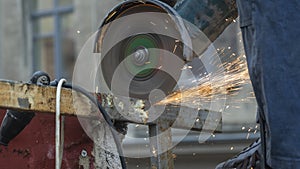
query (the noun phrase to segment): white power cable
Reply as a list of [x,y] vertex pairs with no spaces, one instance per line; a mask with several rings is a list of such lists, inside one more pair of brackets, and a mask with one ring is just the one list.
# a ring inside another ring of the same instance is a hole
[[[63,131],[64,119],[62,116],[62,127],[60,125],[60,108],[61,92],[62,86],[66,81],[66,79],[61,79],[58,84],[57,86],[56,93],[56,115],[55,122],[56,126],[55,133],[55,169],[59,169],[61,168],[63,149]],[[62,128],[62,133],[61,133],[60,134],[61,130],[60,128]],[[60,138],[61,135],[62,134],[62,138],[61,136]]]

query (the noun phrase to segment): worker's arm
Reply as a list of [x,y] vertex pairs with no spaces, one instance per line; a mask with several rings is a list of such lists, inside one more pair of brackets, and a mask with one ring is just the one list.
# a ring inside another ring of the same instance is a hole
[[169,5],[173,7],[177,2],[177,0],[159,0],[161,1],[168,4]]

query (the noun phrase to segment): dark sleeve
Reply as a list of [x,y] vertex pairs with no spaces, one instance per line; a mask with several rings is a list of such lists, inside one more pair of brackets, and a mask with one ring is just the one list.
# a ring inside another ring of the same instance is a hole
[[172,7],[176,4],[177,0],[159,0],[171,6]]
[[212,41],[214,41],[225,29],[233,21],[238,17],[238,13],[235,0],[205,0],[207,1],[199,0],[180,0],[174,7],[181,17],[197,26],[200,30],[204,32],[207,37]]

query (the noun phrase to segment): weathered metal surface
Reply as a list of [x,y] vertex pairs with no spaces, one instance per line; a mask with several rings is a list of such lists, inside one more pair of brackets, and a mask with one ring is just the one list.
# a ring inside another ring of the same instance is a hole
[[[56,88],[48,86],[39,86],[35,85],[9,81],[0,81],[0,108],[6,108],[20,110],[26,114],[26,111],[39,112],[36,116],[24,131],[11,142],[7,148],[3,149],[0,146],[0,156],[2,153],[2,158],[0,158],[1,168],[20,168],[20,166],[26,166],[23,168],[54,168],[55,154],[54,134],[55,128],[55,118],[49,113],[55,113],[55,94]],[[86,134],[82,129],[75,116],[86,117],[95,116],[96,108],[87,97],[69,89],[62,89],[61,102],[61,106],[62,114],[69,115],[66,119],[64,133],[65,139],[62,168],[66,169],[81,168],[87,168],[88,165],[92,168],[101,168],[105,164],[115,168],[120,168],[120,160],[108,162],[109,151],[104,151],[103,147],[109,150],[113,147],[114,143],[113,137],[109,137],[110,129],[102,127],[92,126],[96,132],[94,140],[95,144]],[[102,121],[85,118],[87,120],[95,121],[102,126],[106,126],[103,118]],[[86,157],[82,155],[83,150],[86,151]],[[112,157],[118,158],[115,151]],[[97,143],[98,138],[102,139],[101,143]],[[13,161],[18,161],[18,163],[13,163]],[[11,161],[11,164],[5,161]],[[107,144],[99,146],[103,143]],[[3,112],[2,116],[6,113]]]
[[[27,127],[14,139],[10,143],[7,147],[0,146],[0,159],[1,169],[14,169],[18,168],[27,169],[47,169],[54,168],[55,156],[55,116],[48,114],[40,113],[36,113],[36,115]],[[65,127],[64,134],[65,132],[64,143],[64,150],[62,164],[62,169],[70,169],[81,168],[78,166],[83,166],[83,164],[79,164],[79,159],[81,156],[81,151],[84,149],[87,153],[87,157],[91,159],[89,165],[93,169],[93,155],[92,157],[93,142],[85,133],[78,122],[76,117],[69,116],[65,118]],[[5,115],[5,111],[0,110],[0,120],[1,122],[4,115]]]
[[[24,111],[29,111],[47,113],[55,113],[55,109],[56,89],[55,87],[47,86],[37,86],[37,85],[18,82],[2,80],[0,80],[0,108],[21,110]],[[96,108],[87,97],[80,93],[64,88],[61,95],[61,111],[63,115],[92,116],[91,112],[92,113],[98,112]]]
[[[104,122],[92,120],[88,122],[92,128],[92,135],[94,142],[93,152],[94,158],[94,165],[95,169],[101,169],[105,168],[110,169],[122,169],[121,161],[120,160],[119,156],[120,156],[115,143],[114,138],[111,131],[110,126],[109,126]],[[121,139],[118,141],[122,142]],[[85,119],[88,120],[90,119]]]
[[[116,99],[112,96],[102,95],[102,105],[106,110],[113,118],[117,120],[129,122],[139,124],[149,125],[157,123],[156,119],[158,116],[166,121],[170,122],[172,128],[189,129],[187,130],[201,131],[205,122],[206,124],[211,123],[216,123],[213,121],[206,121],[208,114],[211,113],[216,114],[213,116],[221,117],[221,112],[212,111],[206,110],[200,109],[202,110],[197,110],[190,108],[182,106],[168,105],[164,108],[164,111],[160,110],[160,114],[156,114],[157,112],[146,110],[145,106],[141,106],[139,102],[145,102],[147,101],[136,100],[132,100],[128,103],[122,102],[121,99]],[[215,131],[220,132],[222,128],[221,124],[223,120],[220,120],[218,126]],[[159,110],[160,108],[155,107]],[[117,106],[121,106],[117,108]],[[125,105],[129,104],[131,105]]]
[[163,121],[160,121],[163,119],[159,119],[157,124],[151,125],[149,125],[150,146],[151,160],[151,169],[174,169],[174,163],[172,151],[171,149],[172,145],[172,135],[170,127],[171,124],[167,122]]
[[[31,84],[28,84],[17,82],[0,80],[0,108],[7,108],[20,110],[24,111],[28,111],[48,113],[55,113],[55,94],[56,88],[48,86],[39,86]],[[63,115],[74,115],[78,116],[91,117],[96,116],[99,112],[96,107],[88,98],[80,93],[73,91],[69,89],[62,89],[61,102],[61,111]],[[164,112],[161,116],[171,122],[174,122],[180,120],[180,123],[176,123],[172,126],[175,128],[178,128],[198,130],[198,131],[202,129],[205,120],[208,113],[215,113],[220,114],[220,112],[211,112],[204,110],[200,110],[195,117],[189,116],[182,116],[185,114],[190,112],[183,113],[185,112],[179,113],[180,108],[172,106],[168,106]],[[154,122],[148,119],[143,116],[141,116],[141,112],[150,113],[141,108],[136,108],[130,111],[121,111],[120,109],[116,109],[112,99],[106,99],[110,97],[106,95],[102,95],[102,104],[106,109],[113,119],[121,121],[127,121],[142,124],[153,124]],[[126,114],[127,118],[124,118],[124,114]],[[216,131],[220,131],[219,127]]]

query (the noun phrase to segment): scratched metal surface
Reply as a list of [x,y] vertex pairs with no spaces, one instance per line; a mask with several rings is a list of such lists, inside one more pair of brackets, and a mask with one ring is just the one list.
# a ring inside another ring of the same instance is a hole
[[[0,146],[0,169],[14,169],[18,168],[23,169],[45,169],[54,168],[55,158],[55,124],[54,126],[55,118],[52,114],[45,114],[37,113],[29,125],[14,139],[10,143],[8,147]],[[81,127],[76,117],[66,117],[65,130],[65,139],[64,152],[62,166],[63,169],[70,169],[79,168],[79,158],[81,158],[81,152],[84,148],[88,152],[88,156],[92,157],[91,156],[91,152],[93,143],[89,138],[84,132]],[[0,118],[1,122],[5,114],[5,110],[0,110]],[[90,160],[90,166],[92,166],[94,161]]]

